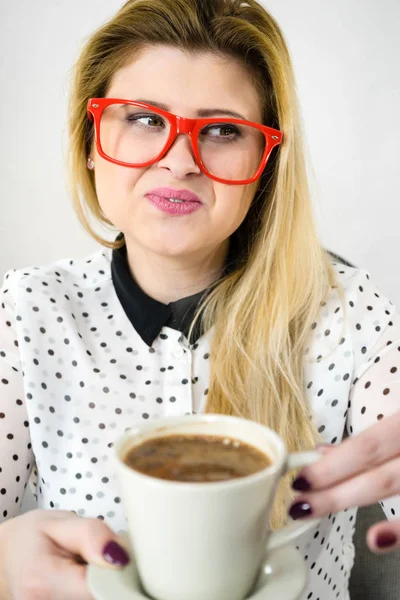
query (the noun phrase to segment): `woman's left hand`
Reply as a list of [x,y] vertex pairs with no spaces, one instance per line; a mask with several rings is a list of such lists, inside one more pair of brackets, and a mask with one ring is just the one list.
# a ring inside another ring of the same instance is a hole
[[[294,519],[323,516],[356,506],[366,506],[391,497],[400,494],[400,412],[394,415],[387,417],[355,437],[346,440],[338,446],[322,446],[318,448],[324,456],[321,460],[303,469],[292,485],[295,490],[301,492],[290,509],[290,514]],[[400,520],[382,521],[368,529],[367,543],[372,552],[400,550]]]

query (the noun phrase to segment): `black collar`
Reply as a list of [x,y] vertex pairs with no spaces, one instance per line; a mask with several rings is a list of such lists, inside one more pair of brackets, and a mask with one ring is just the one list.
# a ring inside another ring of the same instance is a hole
[[[187,337],[196,310],[200,303],[210,293],[211,287],[196,294],[165,305],[149,296],[141,289],[132,276],[128,265],[126,244],[112,253],[111,270],[112,278],[117,296],[129,320],[144,342],[150,347],[161,332],[162,327],[166,326],[179,331]],[[236,262],[236,245],[231,242],[228,258],[224,272],[224,276],[235,269]],[[194,343],[202,334],[201,322],[197,321],[190,343]],[[119,235],[117,240],[121,239],[123,235]]]

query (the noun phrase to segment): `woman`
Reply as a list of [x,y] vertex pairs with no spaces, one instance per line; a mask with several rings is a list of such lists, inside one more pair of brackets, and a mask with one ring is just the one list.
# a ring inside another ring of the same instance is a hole
[[[315,229],[306,175],[292,64],[277,22],[254,0],[129,0],[113,18],[89,39],[76,65],[70,105],[71,189],[80,220],[105,248],[84,260],[63,260],[45,267],[8,272],[2,289],[1,352],[2,408],[0,428],[3,449],[0,475],[3,523],[0,527],[1,597],[91,598],[85,581],[87,561],[122,567],[129,559],[117,534],[126,527],[110,459],[114,442],[135,420],[205,411],[235,414],[268,424],[282,436],[291,451],[341,442],[345,428],[353,435],[398,410],[400,403],[393,392],[399,356],[395,342],[400,339],[400,325],[392,304],[376,290],[365,271],[336,264],[321,247]],[[345,599],[353,557],[352,534],[356,509],[323,518],[318,530],[300,541],[299,547],[311,569],[304,598]],[[368,469],[355,438],[345,455],[340,447],[300,475],[293,487],[308,494],[296,499],[289,512],[295,519],[347,508],[362,501],[349,478]],[[284,523],[292,496],[288,479],[283,483],[272,526]],[[23,491],[30,479],[40,509],[17,517]],[[92,231],[92,216],[119,232],[114,243],[108,244]],[[394,478],[383,478],[367,501],[398,493]],[[389,442],[381,454],[378,429],[368,446],[378,464],[390,459]],[[399,499],[383,503],[388,516],[400,507]]]

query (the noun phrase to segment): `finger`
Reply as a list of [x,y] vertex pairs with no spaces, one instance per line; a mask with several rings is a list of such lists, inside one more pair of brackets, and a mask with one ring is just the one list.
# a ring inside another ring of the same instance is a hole
[[58,600],[94,600],[88,586],[87,575],[87,566],[78,564],[72,559],[59,559],[59,562],[54,564],[54,567],[51,571],[52,574],[50,584],[52,592],[51,599]]
[[397,550],[400,550],[400,521],[383,521],[372,526],[367,533],[367,544],[370,550],[375,553],[386,553]]
[[337,447],[337,446],[330,444],[318,444],[315,449],[324,456],[330,452],[334,451]]
[[333,447],[333,451],[325,451],[322,459],[303,469],[299,475],[301,481],[299,485],[294,484],[294,490],[303,491],[307,489],[318,490],[333,486],[356,475],[381,464],[395,457],[400,455],[400,412],[388,418],[384,419],[357,436],[348,439],[338,446]]
[[67,511],[57,511],[58,518],[43,520],[41,527],[44,534],[60,548],[69,552],[73,555],[80,556],[86,562],[114,568],[126,566],[130,559],[127,543],[102,521],[94,518],[84,518]]
[[90,593],[87,582],[86,571],[87,567],[75,563],[72,559],[61,556],[51,555],[41,557],[40,569],[36,568],[29,573],[25,573],[24,576],[17,585],[15,592],[15,597],[22,598],[41,598],[44,600],[93,600],[93,596]]
[[290,510],[290,514],[294,518],[313,516],[317,517],[357,506],[366,506],[400,493],[400,479],[398,475],[400,467],[400,458],[396,458],[381,466],[351,478],[332,487],[321,490],[307,492],[296,498]]

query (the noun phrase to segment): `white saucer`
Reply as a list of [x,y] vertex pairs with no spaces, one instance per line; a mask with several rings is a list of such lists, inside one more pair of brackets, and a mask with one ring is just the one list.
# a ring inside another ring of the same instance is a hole
[[[262,568],[261,573],[254,590],[247,600],[275,600],[279,599],[290,600],[298,600],[307,585],[307,567],[300,553],[291,545],[286,545],[285,547],[271,552],[266,562]],[[95,600],[149,600],[149,596],[144,593],[139,581],[138,573],[132,561],[127,567],[118,570],[99,567],[89,563],[87,570],[87,577],[90,590]]]

